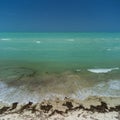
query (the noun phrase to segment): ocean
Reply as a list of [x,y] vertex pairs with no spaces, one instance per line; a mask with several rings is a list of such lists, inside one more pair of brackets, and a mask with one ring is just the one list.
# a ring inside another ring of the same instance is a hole
[[90,96],[99,96],[116,97],[120,97],[120,33],[0,33],[0,102],[12,103],[17,101],[23,103],[30,101],[36,102],[41,101],[44,99],[52,99],[56,97],[62,98],[67,97],[79,99],[84,99]]

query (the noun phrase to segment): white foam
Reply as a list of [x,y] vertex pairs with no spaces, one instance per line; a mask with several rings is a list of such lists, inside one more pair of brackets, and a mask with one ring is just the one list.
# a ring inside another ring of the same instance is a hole
[[115,38],[115,40],[120,40],[120,38]]
[[112,80],[108,82],[109,88],[115,90],[120,90],[120,80]]
[[0,101],[4,101],[4,100],[9,98],[7,97],[11,92],[15,90],[14,88],[8,88],[8,86],[4,83],[0,81]]
[[19,87],[8,87],[7,84],[4,83],[0,81],[0,101],[3,102],[4,100],[4,102],[9,104],[10,103],[16,102],[16,101],[20,103],[27,103],[29,101],[38,102],[40,99],[40,94],[39,96],[36,92],[32,93],[26,90],[27,89],[23,86]]
[[67,39],[67,41],[74,42],[76,40],[72,39]]
[[119,51],[120,49],[119,45],[118,47],[108,48],[105,50],[110,51]]
[[108,51],[109,51],[113,50],[110,48],[105,49]]
[[104,81],[97,84],[92,87],[79,89],[75,94],[72,94],[72,97],[80,99],[84,99],[83,100],[90,96],[98,96],[113,97],[120,97],[120,80],[111,80],[107,81]]
[[114,50],[120,50],[120,47],[114,47]]
[[5,41],[10,41],[12,39],[8,38],[3,38],[0,40]]
[[14,50],[12,51],[16,50],[14,51],[18,50],[19,50],[19,49],[12,47],[7,47],[2,49],[7,50]]
[[53,99],[57,97],[64,99],[65,96],[59,94],[51,93],[43,94],[45,95],[40,94],[40,92],[36,91],[32,91],[32,92],[28,90],[27,90],[25,86],[13,87],[8,87],[6,83],[5,85],[5,83],[0,81],[0,102],[6,102],[4,103],[10,104],[14,102],[19,102],[20,104],[27,103],[30,101],[34,102],[35,103],[42,101],[44,99]]
[[95,86],[99,91],[100,89],[103,90],[104,88],[105,92],[107,90],[115,91],[113,90],[120,90],[120,80],[108,80],[110,81],[105,81],[100,83]]
[[6,83],[5,85],[4,83],[0,81],[0,90],[1,90],[6,87]]
[[40,41],[36,41],[37,44],[40,44],[42,42]]
[[[0,101],[4,101],[9,104],[14,102],[18,102],[22,104],[22,103],[26,103],[30,101],[34,102],[34,103],[42,101],[44,99],[53,99],[59,97],[57,98],[64,99],[65,95],[53,93],[49,93],[49,92],[45,94],[44,95],[37,91],[32,91],[32,92],[28,90],[27,90],[25,86],[15,87],[8,87],[7,84],[4,83],[0,81]],[[66,96],[69,97],[81,99],[84,99],[90,96],[105,96],[109,97],[109,96],[113,97],[117,97],[119,96],[120,98],[120,80],[110,80],[108,81],[104,81],[97,84],[92,87],[84,88],[82,88],[77,91],[74,94]],[[79,87],[80,89],[80,86]]]
[[89,72],[98,73],[106,73],[110,72],[114,70],[118,70],[120,68],[117,67],[115,68],[105,68],[93,69],[88,69]]

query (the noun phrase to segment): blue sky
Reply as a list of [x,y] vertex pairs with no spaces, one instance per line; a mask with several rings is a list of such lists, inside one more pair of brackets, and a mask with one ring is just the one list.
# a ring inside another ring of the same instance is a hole
[[120,0],[0,0],[0,32],[120,32]]

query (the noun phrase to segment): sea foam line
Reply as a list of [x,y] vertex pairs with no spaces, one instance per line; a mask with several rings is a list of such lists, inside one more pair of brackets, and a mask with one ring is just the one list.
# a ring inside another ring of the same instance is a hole
[[120,97],[120,91],[119,93],[120,89],[120,80],[110,80],[106,82],[104,81],[105,82],[101,82],[92,87],[84,88],[78,90],[78,92],[77,90],[75,94],[72,94],[72,97],[80,99],[84,99],[83,100],[90,96],[97,96],[112,97]]
[[3,38],[0,40],[5,41],[10,41],[12,39],[8,38]]
[[36,41],[37,44],[40,44],[42,42],[40,41]]
[[67,41],[72,42],[76,41],[73,39],[67,39]]
[[120,68],[117,67],[115,68],[105,68],[93,69],[88,69],[89,72],[98,73],[106,73],[110,72],[114,70],[118,70]]

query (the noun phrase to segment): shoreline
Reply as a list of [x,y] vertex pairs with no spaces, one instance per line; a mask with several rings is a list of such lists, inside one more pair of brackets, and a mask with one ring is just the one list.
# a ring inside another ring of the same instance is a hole
[[[2,70],[0,72],[5,74],[1,74],[0,83],[0,87],[1,91],[0,95],[1,101],[5,101],[9,103],[16,102],[23,102],[21,103],[28,101],[40,102],[41,101],[45,98],[46,99],[52,98],[57,96],[57,97],[61,98],[61,96],[64,100],[64,97],[71,97],[75,99],[85,99],[90,96],[104,96],[111,97],[109,96],[115,97],[119,97],[120,95],[120,91],[119,93],[120,87],[120,83],[118,71],[113,71],[113,74],[112,72],[106,73],[99,73],[99,74],[88,72],[87,73],[83,71],[74,72],[70,71],[65,71],[61,73],[50,73],[46,72],[40,73],[38,71],[36,72],[30,68],[25,67],[20,68],[14,68]],[[116,76],[117,77],[115,79],[114,76]],[[116,72],[117,72],[117,76],[116,73]]]
[[73,99],[65,97],[64,100],[57,98],[54,100],[51,99],[47,100],[43,100],[42,102],[38,103],[29,102],[26,104],[20,104],[17,102],[13,103],[10,105],[1,104],[0,107],[0,120],[23,120],[82,120],[106,120],[120,120],[120,97],[115,97],[117,98],[111,97],[103,97],[91,96],[84,100],[81,100]]

